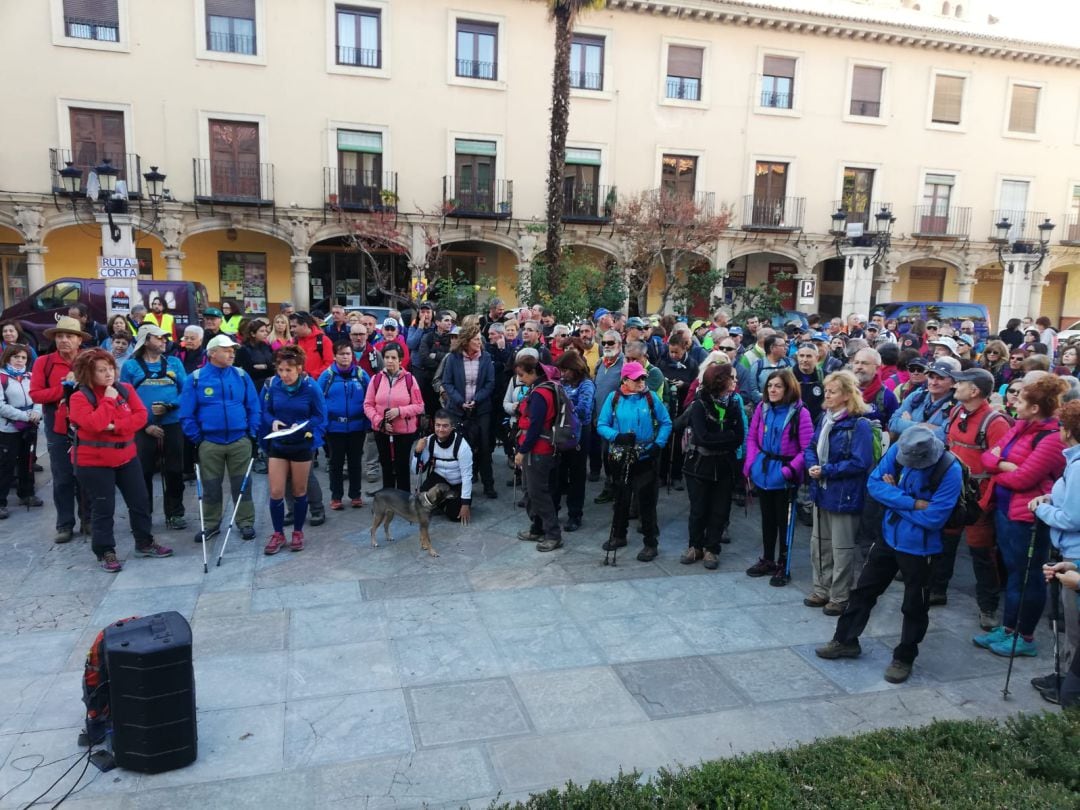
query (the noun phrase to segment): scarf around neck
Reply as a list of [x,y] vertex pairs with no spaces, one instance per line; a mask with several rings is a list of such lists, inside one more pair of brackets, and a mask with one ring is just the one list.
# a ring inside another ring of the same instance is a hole
[[[828,463],[829,453],[829,441],[832,428],[835,424],[843,419],[847,416],[847,410],[844,409],[835,413],[826,410],[823,414],[820,432],[817,445],[818,464]],[[818,479],[819,485],[823,487],[827,484],[824,479]]]

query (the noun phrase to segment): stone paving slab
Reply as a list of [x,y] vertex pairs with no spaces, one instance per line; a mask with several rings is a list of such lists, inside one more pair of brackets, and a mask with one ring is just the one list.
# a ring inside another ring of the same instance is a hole
[[[962,546],[946,607],[932,610],[930,631],[910,682],[895,687],[881,679],[901,624],[899,584],[882,595],[862,640],[865,655],[857,661],[822,662],[812,650],[832,636],[836,620],[800,604],[809,589],[808,529],[797,527],[792,582],[782,589],[743,574],[760,553],[757,509],[735,511],[717,572],[678,562],[685,545],[686,493],[662,493],[660,557],[647,565],[634,560],[640,536],[634,531],[616,566],[603,566],[608,510],[590,504],[599,485],[590,484],[585,525],[557,552],[544,554],[513,536],[527,521],[506,497],[477,503],[472,527],[436,521],[431,532],[440,558],[420,553],[415,528],[396,522],[397,542],[372,550],[367,543],[371,509],[328,513],[326,526],[309,528],[305,552],[264,557],[266,477],[254,478],[259,540],[247,544],[232,537],[223,564],[202,572],[202,550],[187,532],[154,531],[176,553],[170,560],[132,559],[117,577],[99,571],[84,538],[55,547],[50,509],[13,513],[0,540],[0,690],[9,699],[0,718],[0,795],[0,808],[21,807],[48,786],[79,754],[74,741],[81,718],[80,681],[86,650],[105,622],[172,608],[193,621],[200,756],[191,767],[156,776],[89,770],[65,808],[134,808],[441,808],[486,807],[495,796],[512,801],[572,779],[611,778],[621,767],[653,774],[658,768],[889,726],[920,725],[938,717],[1002,716],[1048,708],[1027,683],[1052,667],[1045,621],[1037,633],[1044,655],[1015,661],[1010,701],[1000,699],[1006,662],[970,645],[977,618],[969,556]],[[116,527],[121,554],[130,554],[131,538],[123,518]],[[53,804],[74,781],[74,773],[50,794]],[[193,492],[188,488],[188,515],[195,514]]]

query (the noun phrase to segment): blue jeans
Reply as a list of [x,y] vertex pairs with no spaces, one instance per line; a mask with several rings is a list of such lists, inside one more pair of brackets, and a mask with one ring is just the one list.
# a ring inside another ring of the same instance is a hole
[[[1022,636],[1033,636],[1046,602],[1047,589],[1041,571],[1042,565],[1047,562],[1049,554],[1049,531],[1047,526],[1040,522],[1036,524],[1023,523],[1010,520],[1004,511],[996,509],[994,515],[997,544],[1007,571],[1004,608],[1002,623],[1004,627],[1012,629],[1018,628]],[[1036,529],[1033,553],[1028,560],[1028,547],[1032,540],[1032,529]],[[1024,589],[1025,567],[1027,572],[1027,585]],[[1025,594],[1021,603],[1021,591]]]

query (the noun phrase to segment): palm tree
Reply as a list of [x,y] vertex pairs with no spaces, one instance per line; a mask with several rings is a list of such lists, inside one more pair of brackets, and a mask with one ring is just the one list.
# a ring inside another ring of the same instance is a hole
[[546,244],[545,257],[549,267],[553,270],[549,275],[553,287],[557,289],[559,278],[557,270],[562,259],[562,216],[564,204],[564,181],[566,142],[569,122],[570,90],[570,62],[573,28],[574,23],[579,13],[586,10],[603,8],[607,0],[548,0],[550,17],[555,21],[555,55],[553,71],[550,133]]

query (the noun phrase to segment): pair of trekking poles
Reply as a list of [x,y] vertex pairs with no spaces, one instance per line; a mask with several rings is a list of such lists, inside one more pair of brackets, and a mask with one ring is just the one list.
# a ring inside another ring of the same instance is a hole
[[[1055,692],[1059,695],[1063,679],[1061,673],[1059,632],[1061,619],[1061,584],[1056,575],[1050,582],[1048,619],[1051,626],[1054,661]],[[1022,608],[1029,580],[1039,524],[1037,519],[1033,525],[1025,559],[1025,570],[1022,582],[1019,603]],[[1009,687],[1019,635],[1019,626],[1014,629],[1005,684],[1002,691],[1003,699],[1007,700],[1010,695]],[[1017,624],[1019,625],[1019,608]]]
[[[231,533],[234,527],[240,503],[249,484],[252,469],[255,459],[254,454],[249,462],[237,496],[225,536],[217,557],[216,567],[220,567]],[[200,529],[202,540],[202,547],[204,574],[208,574],[208,560],[203,498],[204,494],[201,478],[201,465],[196,461],[195,468],[197,497],[199,510]]]

